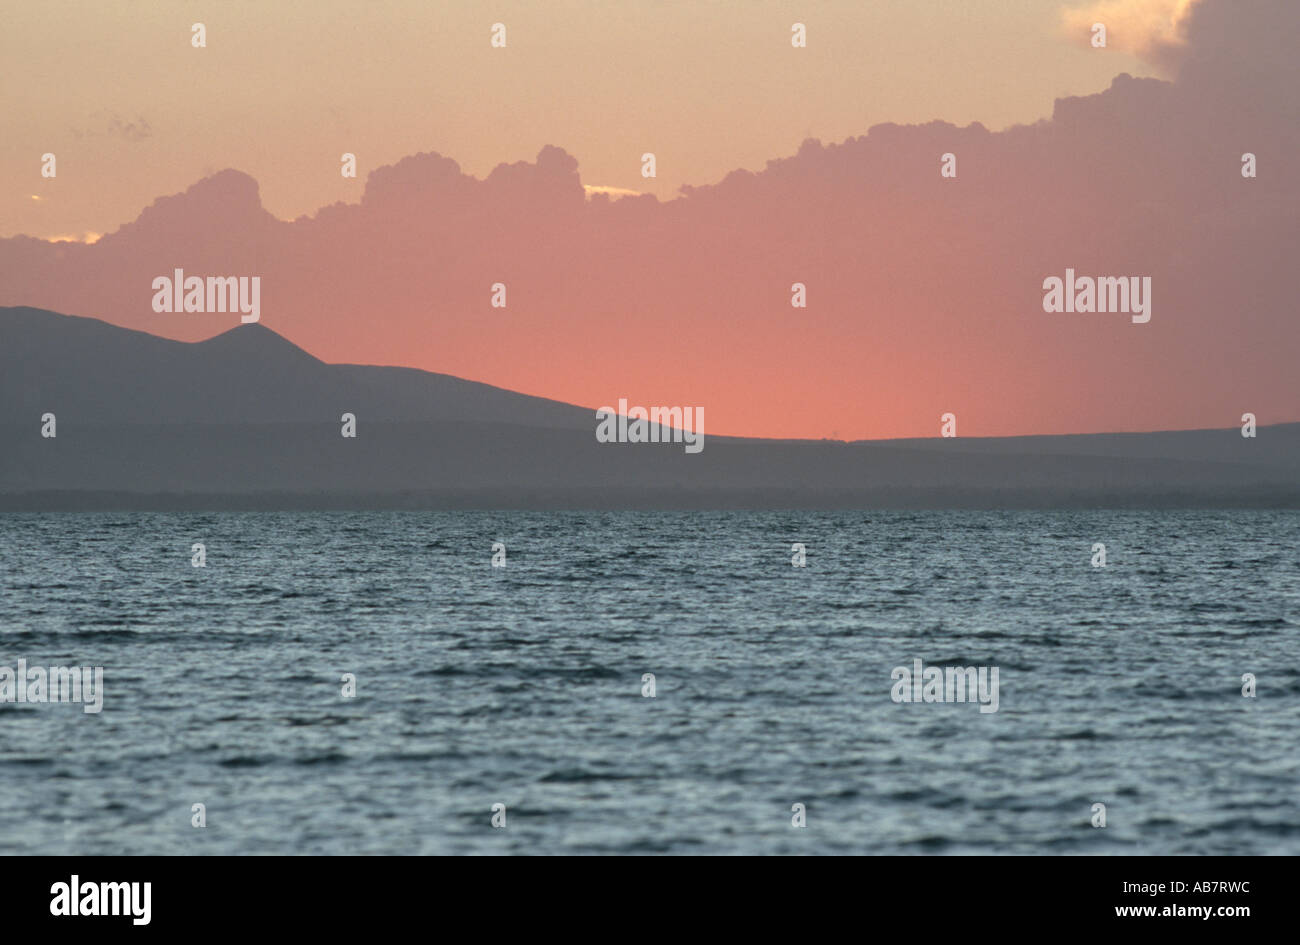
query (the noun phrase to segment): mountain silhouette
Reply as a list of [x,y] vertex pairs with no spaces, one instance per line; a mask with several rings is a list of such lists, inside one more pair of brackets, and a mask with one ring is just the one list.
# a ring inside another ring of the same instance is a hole
[[372,421],[457,421],[473,423],[518,423],[539,427],[593,429],[593,411],[416,369],[325,364],[261,324],[241,325],[200,343],[175,342],[100,321],[28,308],[0,308],[0,398],[5,422],[50,411],[75,423],[195,423],[240,424],[336,421],[344,411]]
[[[243,325],[201,342],[177,342],[87,318],[22,307],[0,309],[0,509],[85,508],[531,507],[538,508],[936,507],[1221,506],[1300,507],[1300,423],[1260,427],[1255,438],[1244,438],[1238,428],[1147,433],[875,441],[757,440],[706,435],[704,451],[688,455],[680,443],[613,444],[596,442],[594,410],[416,369],[324,363],[260,324]],[[356,416],[356,438],[340,436],[343,413]],[[55,414],[57,436],[42,437],[42,416]]]

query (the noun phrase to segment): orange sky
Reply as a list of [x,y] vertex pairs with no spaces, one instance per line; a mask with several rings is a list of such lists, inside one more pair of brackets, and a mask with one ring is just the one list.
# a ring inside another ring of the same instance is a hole
[[[532,159],[547,143],[562,147],[580,161],[584,182],[672,196],[681,184],[713,184],[734,168],[761,169],[769,159],[792,154],[806,137],[842,141],[880,122],[979,121],[992,129],[1049,116],[1055,97],[1101,91],[1119,71],[1148,76],[1158,71],[1127,51],[1123,28],[1104,52],[1088,48],[1077,26],[1068,35],[1062,24],[1069,6],[1055,0],[637,0],[497,0],[314,0],[310,3],[228,0],[109,3],[46,0],[8,5],[0,38],[0,180],[0,237],[22,233],[45,238],[108,232],[133,218],[159,194],[178,192],[217,170],[236,167],[259,180],[264,206],[280,219],[291,219],[337,200],[356,201],[369,170],[425,150],[453,156],[467,173],[483,177],[498,163]],[[343,181],[336,167],[345,150],[359,155],[359,179]],[[788,40],[792,22],[807,24],[808,47],[795,51]],[[58,155],[57,182],[39,178],[41,154]],[[507,48],[491,49],[488,30],[495,21],[507,25]],[[657,153],[658,178],[640,176],[640,154]],[[193,22],[207,27],[207,48],[190,47]],[[1124,6],[1162,10],[1166,3],[1145,0]]]
[[[1300,184],[1288,169],[1300,146],[1300,7],[1291,0],[1255,0],[1247,17],[1233,0],[1102,0],[1086,8],[1032,0],[710,4],[504,4],[486,16],[476,4],[311,4],[208,4],[57,5],[22,13],[0,37],[7,118],[0,305],[34,305],[192,341],[237,325],[228,315],[153,312],[151,280],[166,273],[261,276],[263,323],[326,361],[415,366],[592,407],[615,403],[704,406],[709,434],[849,438],[933,437],[947,411],[967,436],[1231,427],[1249,410],[1264,424],[1300,420],[1300,332],[1290,274],[1300,236]],[[1151,278],[1152,319],[1044,312],[1042,282],[1071,268],[1086,275]],[[1086,43],[1093,16],[1112,24],[1106,50]],[[660,177],[647,189],[639,172],[642,152],[656,152]],[[89,232],[107,234],[92,245],[25,239]],[[590,196],[583,187],[653,190],[643,197]],[[791,48],[789,23],[806,22],[810,47]],[[343,150],[359,155],[358,179],[339,176]],[[58,153],[58,178],[39,177],[42,152]],[[960,164],[955,180],[940,176],[940,156],[952,151]],[[208,48],[188,45],[192,21],[206,22]],[[494,21],[507,23],[507,49],[489,46]],[[508,284],[508,308],[490,306],[491,285]],[[806,283],[808,308],[791,308],[792,283]],[[1258,177],[1242,177],[1243,153],[1258,154]]]

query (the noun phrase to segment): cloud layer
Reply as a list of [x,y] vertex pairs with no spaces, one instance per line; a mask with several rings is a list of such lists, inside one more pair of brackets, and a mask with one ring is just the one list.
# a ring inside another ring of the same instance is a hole
[[[148,207],[139,218],[91,245],[0,239],[0,304],[42,306],[185,340],[202,339],[237,324],[237,315],[153,313],[151,281],[179,267],[194,275],[261,275],[263,322],[327,361],[413,365],[590,406],[614,402],[703,405],[717,433],[845,438],[937,435],[940,413],[955,412],[962,436],[1231,426],[1248,410],[1265,423],[1300,419],[1300,332],[1290,275],[1300,243],[1300,189],[1291,165],[1300,149],[1300,81],[1295,64],[1300,8],[1283,0],[1205,0],[1181,19],[1176,80],[1118,78],[1102,94],[1058,100],[1051,119],[993,134],[978,124],[879,125],[840,144],[806,141],[797,154],[668,200],[585,192],[576,161],[557,146],[544,148],[533,163],[504,164],[479,181],[445,156],[421,153],[370,173],[360,203],[328,205],[310,218],[281,222],[262,209],[254,179],[227,170]],[[1124,314],[1044,314],[1042,281],[1069,268],[1088,275],[1152,277],[1151,323],[1134,326]],[[791,308],[791,285],[806,284],[808,308]],[[957,179],[939,176],[944,153],[956,155]],[[506,283],[507,308],[491,307],[491,286]],[[1258,178],[1242,178],[1244,152],[1257,155]]]

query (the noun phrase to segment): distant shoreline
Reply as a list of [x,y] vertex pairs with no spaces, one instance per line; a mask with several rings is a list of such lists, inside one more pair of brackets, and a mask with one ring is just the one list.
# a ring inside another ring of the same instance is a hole
[[32,512],[80,512],[387,511],[539,511],[543,512],[616,511],[1010,511],[1110,510],[1155,511],[1198,510],[1300,510],[1300,488],[1272,490],[1260,489],[1228,499],[1220,494],[1149,492],[1065,495],[1050,490],[1019,490],[1002,494],[971,490],[938,496],[921,490],[887,489],[798,497],[796,490],[658,490],[530,490],[508,493],[501,489],[455,490],[384,494],[232,493],[214,494],[102,492],[96,491],[41,491],[0,495],[0,514]]

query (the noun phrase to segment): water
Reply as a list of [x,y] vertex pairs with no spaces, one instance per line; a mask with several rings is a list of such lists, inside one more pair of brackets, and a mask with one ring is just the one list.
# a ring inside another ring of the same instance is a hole
[[[1300,853],[1300,514],[1293,512],[1130,512],[21,514],[0,517],[0,665],[103,665],[104,711],[91,716],[75,705],[0,705],[0,852],[65,854],[456,853],[822,853],[1221,854]],[[999,711],[982,714],[976,704],[895,704],[890,697],[892,668],[928,663],[999,667]],[[207,568],[191,568],[191,543],[206,543]],[[792,542],[807,544],[807,568],[790,566]],[[1244,672],[1257,674],[1259,697],[1242,697]],[[791,828],[792,804],[806,804],[807,828]],[[1107,827],[1090,826],[1093,803],[1107,804]],[[1095,541],[1106,543],[1108,567],[1090,566]],[[496,540],[507,545],[506,568],[489,566]],[[492,829],[492,804],[506,804],[506,829]],[[342,673],[356,674],[357,697],[342,698]],[[206,804],[207,827],[191,827],[192,804]],[[641,696],[643,673],[656,674],[656,698]]]

